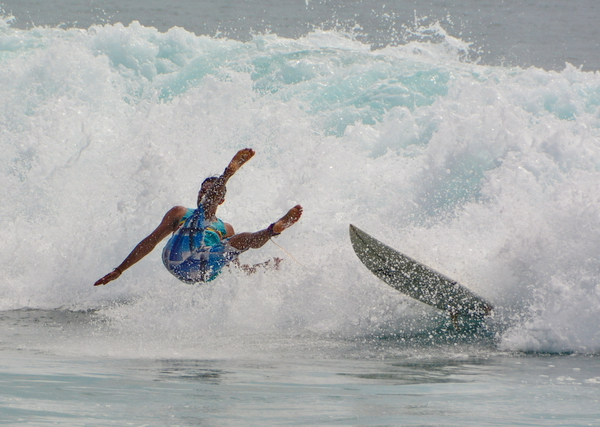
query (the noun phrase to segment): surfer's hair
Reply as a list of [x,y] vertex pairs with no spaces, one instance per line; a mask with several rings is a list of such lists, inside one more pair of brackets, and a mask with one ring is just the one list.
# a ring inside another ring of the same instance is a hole
[[[213,184],[220,178],[218,177],[214,176],[206,178],[201,185],[200,192],[203,196],[210,187],[208,184]],[[223,188],[223,197],[225,196],[226,192],[227,191],[225,185]]]

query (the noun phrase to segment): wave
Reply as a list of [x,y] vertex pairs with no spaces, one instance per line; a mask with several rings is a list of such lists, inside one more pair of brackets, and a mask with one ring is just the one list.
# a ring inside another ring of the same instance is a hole
[[[142,324],[158,337],[193,328],[230,334],[302,331],[314,333],[401,333],[423,317],[437,318],[437,314],[386,287],[364,269],[353,254],[347,234],[349,222],[464,284],[494,303],[500,349],[532,351],[598,351],[600,337],[593,326],[600,320],[599,251],[600,75],[567,66],[562,72],[481,65],[470,61],[469,45],[444,33],[439,25],[422,29],[423,38],[376,50],[345,33],[319,30],[296,40],[261,34],[246,42],[195,35],[177,27],[164,32],[137,23],[94,26],[87,29],[36,28],[19,31],[6,18],[0,26],[0,185],[3,190],[0,210],[1,310],[44,309],[100,310],[116,329],[138,331]],[[162,270],[158,250],[108,286],[94,289],[92,283],[119,263],[174,204],[193,205],[199,183],[207,175],[219,173],[237,148],[253,147],[258,154],[232,181],[220,215],[239,231],[261,229],[298,202],[306,208],[303,220],[276,241],[292,258],[273,244],[245,256],[250,263],[275,256],[287,258],[280,271],[247,276],[232,270],[215,283],[198,288],[180,284]]]

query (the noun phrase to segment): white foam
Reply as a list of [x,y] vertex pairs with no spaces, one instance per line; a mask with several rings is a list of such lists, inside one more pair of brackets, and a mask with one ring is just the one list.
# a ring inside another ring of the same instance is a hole
[[[459,61],[465,46],[452,39],[445,44],[420,43],[377,51],[335,32],[317,32],[297,41],[262,35],[247,43],[198,37],[177,28],[163,34],[135,23],[78,30],[42,29],[24,31],[3,27],[0,42],[9,47],[0,60],[1,161],[0,254],[2,261],[0,308],[99,308],[111,321],[109,331],[159,343],[186,335],[190,342],[208,338],[217,331],[228,336],[306,331],[322,334],[406,328],[425,308],[392,291],[367,272],[352,252],[346,230],[351,222],[387,243],[458,280],[495,304],[497,321],[508,331],[499,337],[502,349],[598,351],[600,338],[593,328],[600,318],[598,276],[599,195],[598,191],[600,76],[568,67],[562,73],[480,66]],[[248,277],[227,272],[210,286],[195,288],[179,283],[161,268],[159,249],[105,288],[92,288],[93,282],[114,267],[159,223],[162,216],[173,204],[193,206],[198,185],[205,176],[220,172],[237,149],[248,146],[258,151],[256,157],[233,178],[220,216],[241,231],[263,228],[298,202],[306,208],[302,221],[276,240],[295,260],[272,244],[245,257],[251,262],[277,256],[287,259],[279,272]]]

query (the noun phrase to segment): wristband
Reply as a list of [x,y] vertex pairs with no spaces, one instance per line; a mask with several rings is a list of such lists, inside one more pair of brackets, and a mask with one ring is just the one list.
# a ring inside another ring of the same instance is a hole
[[273,229],[275,224],[276,223],[273,223],[268,226],[267,231],[270,237],[275,237],[282,233],[275,233]]

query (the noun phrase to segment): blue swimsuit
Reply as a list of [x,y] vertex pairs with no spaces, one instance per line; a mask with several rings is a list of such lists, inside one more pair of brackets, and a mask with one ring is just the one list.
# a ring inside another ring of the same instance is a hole
[[163,262],[168,271],[180,280],[189,284],[211,281],[217,277],[224,266],[231,262],[243,252],[230,246],[227,239],[222,239],[226,234],[225,224],[220,220],[209,224],[205,219],[203,207],[197,209],[189,209],[182,219],[182,225],[174,233],[163,250]]

